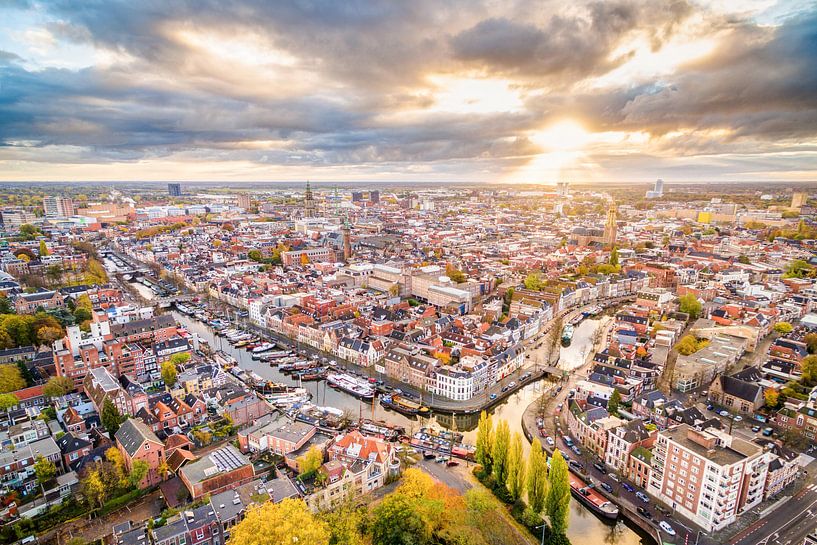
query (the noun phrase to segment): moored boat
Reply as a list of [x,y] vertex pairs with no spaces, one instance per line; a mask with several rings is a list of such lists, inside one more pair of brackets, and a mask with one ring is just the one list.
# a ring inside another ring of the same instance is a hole
[[562,331],[561,344],[566,347],[570,345],[571,343],[574,332],[574,325],[568,324],[564,326]]
[[356,397],[364,399],[372,399],[375,394],[374,388],[366,381],[344,373],[329,373],[326,378],[330,385],[346,392]]
[[604,518],[615,520],[618,518],[619,510],[618,506],[609,501],[598,492],[573,472],[569,472],[571,492],[577,500],[598,515]]
[[420,403],[407,398],[398,394],[392,394],[380,397],[380,404],[385,408],[394,410],[402,414],[410,416],[419,415],[424,415],[429,412],[429,408]]

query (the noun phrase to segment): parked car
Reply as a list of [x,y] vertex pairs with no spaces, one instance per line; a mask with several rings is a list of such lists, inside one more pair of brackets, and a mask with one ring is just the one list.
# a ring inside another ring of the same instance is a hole
[[762,435],[768,437],[772,436],[773,433],[773,429],[770,427],[768,427],[763,430]]
[[606,475],[607,472],[605,467],[602,463],[598,462],[593,463],[593,467],[597,469],[601,473]]
[[759,432],[761,428],[759,427],[761,426],[752,426],[751,431],[755,433]]
[[644,493],[640,491],[639,491],[635,494],[638,499],[645,503],[649,503],[649,497]]
[[634,492],[635,490],[635,488],[629,484],[627,483],[622,483],[622,487],[629,492]]
[[582,470],[582,468],[581,464],[576,461],[572,459],[570,459],[568,463],[569,467],[576,470]]
[[507,385],[512,388],[513,387],[516,385],[516,382],[514,381],[511,382]]
[[646,509],[644,507],[638,506],[637,508],[637,512],[641,515],[649,520],[653,519],[652,518],[652,514]]
[[732,419],[737,422],[738,422],[742,420],[742,416],[741,415],[737,415]]
[[459,462],[455,460],[448,460],[446,463],[447,466],[450,467],[458,466],[459,464]]
[[610,480],[615,482],[619,484],[620,480],[614,473],[610,473],[608,476],[608,477]]
[[553,447],[555,444],[554,440],[550,437],[549,436],[545,438],[547,445]]
[[707,410],[712,411],[714,408],[714,406],[710,404],[709,404],[706,406]]
[[664,531],[671,536],[674,536],[676,533],[672,526],[670,525],[665,521],[661,521],[659,524],[660,528]]
[[729,415],[729,413],[725,410],[721,410],[718,414],[723,417],[728,417]]
[[581,456],[582,453],[579,447],[575,445],[574,444],[571,448],[571,449],[577,456]]
[[489,395],[491,396],[489,396],[491,400],[493,400],[497,398],[497,394],[493,393],[491,394]]
[[603,483],[600,483],[601,488],[608,492],[612,494],[613,492],[613,487],[607,483],[605,482],[601,482]]

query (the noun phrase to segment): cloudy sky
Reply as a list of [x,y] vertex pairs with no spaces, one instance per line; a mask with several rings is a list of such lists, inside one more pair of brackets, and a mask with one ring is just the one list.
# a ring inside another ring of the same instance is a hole
[[100,0],[0,0],[0,180],[349,180],[535,182],[550,183],[558,179],[599,181],[704,180],[816,180],[817,176],[817,5],[813,1],[719,0],[698,3],[685,0],[540,1],[455,0],[367,1],[345,0],[236,1]]

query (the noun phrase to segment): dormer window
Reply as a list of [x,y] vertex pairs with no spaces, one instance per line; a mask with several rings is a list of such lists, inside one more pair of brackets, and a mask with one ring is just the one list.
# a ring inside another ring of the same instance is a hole
[[144,446],[144,450],[148,450],[150,449],[150,445],[149,443],[145,443]]

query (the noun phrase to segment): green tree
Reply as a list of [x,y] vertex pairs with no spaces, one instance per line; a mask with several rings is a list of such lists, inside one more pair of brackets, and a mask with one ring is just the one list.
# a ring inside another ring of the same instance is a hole
[[35,473],[38,484],[42,485],[50,481],[56,476],[57,470],[55,464],[41,455],[38,455],[35,461],[34,468]]
[[615,387],[608,402],[607,407],[609,414],[613,415],[617,415],[620,407],[621,401],[621,397],[620,392]]
[[778,334],[785,335],[792,332],[794,328],[789,322],[782,321],[777,323],[773,326],[773,330]]
[[552,531],[556,534],[565,534],[568,526],[570,495],[570,487],[568,469],[567,465],[559,450],[555,450],[551,462],[549,477],[549,487],[547,497],[545,503],[545,507]]
[[744,255],[740,255],[737,259],[738,262],[742,264],[751,264],[751,261],[748,256]]
[[492,420],[491,416],[486,413],[486,411],[482,411],[479,419],[476,443],[476,450],[475,457],[478,463],[482,465],[486,474],[491,474],[492,470],[493,429]]
[[186,364],[190,360],[191,356],[189,352],[179,352],[181,353],[176,353],[170,356],[170,362],[177,366],[182,366]]
[[548,490],[548,483],[546,459],[546,455],[538,441],[533,441],[528,459],[527,470],[527,488],[528,502],[532,511],[537,514],[543,511]]
[[12,408],[19,404],[19,400],[14,394],[8,393],[0,394],[0,411],[7,411]]
[[110,399],[106,398],[104,402],[100,417],[101,422],[112,438],[116,433],[121,425],[127,418],[123,418],[119,411]]
[[39,243],[39,250],[38,252],[40,257],[48,256],[49,252],[45,240],[41,240]]
[[693,293],[689,293],[679,297],[679,309],[680,311],[689,315],[690,319],[697,319],[700,315],[703,307]]
[[9,298],[4,295],[0,295],[0,314],[13,314],[15,311],[14,307]]
[[499,421],[494,438],[492,448],[493,472],[496,478],[497,482],[504,485],[507,480],[508,472],[508,454],[510,439],[510,435],[508,423],[504,420]]
[[164,382],[167,388],[171,388],[175,385],[177,378],[177,371],[176,367],[172,361],[167,361],[162,364],[161,371],[161,375]]
[[803,278],[809,275],[810,270],[811,272],[811,267],[806,261],[797,259],[789,263],[784,274],[784,278]]
[[608,262],[610,266],[617,267],[619,266],[619,257],[617,248],[614,246],[611,251],[610,257]]
[[19,229],[20,233],[22,237],[28,240],[32,240],[36,235],[41,234],[41,232],[39,228],[31,224],[22,224]]
[[521,496],[524,490],[525,476],[525,461],[523,457],[521,433],[515,431],[512,437],[508,453],[508,473],[506,485],[511,497],[514,501],[518,500]]
[[149,470],[149,466],[147,462],[143,460],[134,460],[128,478],[128,482],[132,488],[136,488],[140,487],[140,483],[145,479]]
[[17,391],[26,387],[26,382],[16,364],[2,364],[0,367],[0,393],[5,393]]
[[61,397],[74,390],[74,384],[73,380],[67,377],[59,376],[51,377],[43,388],[43,394],[47,397],[52,398],[57,397]]
[[529,273],[523,282],[526,289],[536,291],[540,291],[544,287],[544,283],[542,282],[541,277],[539,273]]
[[425,545],[431,543],[431,532],[421,513],[416,507],[416,502],[401,494],[394,493],[389,495],[374,509],[370,529],[373,545]]
[[298,467],[300,472],[303,477],[311,476],[320,468],[323,463],[323,451],[317,446],[312,446],[305,454],[297,458]]

